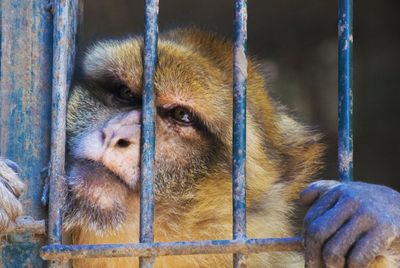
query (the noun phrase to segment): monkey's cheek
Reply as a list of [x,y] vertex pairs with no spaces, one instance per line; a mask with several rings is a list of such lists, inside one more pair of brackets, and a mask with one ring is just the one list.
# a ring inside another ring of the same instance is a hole
[[86,161],[82,161],[74,164],[69,171],[68,182],[70,192],[74,197],[75,199],[86,200],[94,204],[99,204],[103,207],[112,207],[113,202],[121,203],[123,200],[129,193],[129,189],[121,178],[117,176],[102,165],[97,163]]
[[139,187],[138,186],[140,178],[140,168],[138,167],[135,167],[131,168],[127,168],[126,172],[125,169],[120,176],[121,179],[127,184],[130,189],[135,190]]
[[79,201],[91,204],[98,209],[110,209],[117,205],[122,204],[127,197],[129,191],[127,187],[120,182],[113,180],[108,180],[108,178],[100,177],[95,181],[93,181],[88,178],[84,181],[74,184],[70,185],[70,193],[72,194],[73,198]]
[[138,182],[140,178],[140,166],[139,168],[140,160],[140,156],[139,152],[140,150],[139,146],[130,146],[132,147],[125,151],[117,150],[106,150],[101,160],[102,164],[114,173],[130,188],[134,190],[137,188]]
[[99,161],[102,157],[106,148],[102,140],[101,136],[101,132],[96,130],[85,134],[80,137],[77,141],[72,144],[71,148],[71,152],[75,159],[86,159],[95,161]]

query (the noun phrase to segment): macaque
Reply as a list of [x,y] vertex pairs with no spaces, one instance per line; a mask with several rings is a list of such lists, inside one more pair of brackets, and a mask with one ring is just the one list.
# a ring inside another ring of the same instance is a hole
[[[293,236],[299,228],[293,221],[299,198],[304,205],[312,205],[304,221],[305,257],[299,252],[272,252],[248,255],[248,267],[318,267],[387,267],[394,256],[386,254],[393,241],[399,236],[400,194],[386,187],[361,183],[342,184],[334,181],[322,181],[306,186],[317,177],[322,165],[322,158],[325,146],[320,141],[320,135],[291,117],[283,106],[273,100],[268,94],[264,77],[255,59],[249,57],[247,92],[247,234],[249,238]],[[215,35],[192,28],[173,30],[160,35],[158,46],[158,60],[155,78],[156,104],[155,186],[155,242],[221,239],[232,239],[232,190],[231,186],[233,45],[229,42]],[[72,244],[135,243],[139,242],[139,208],[142,66],[143,40],[138,37],[117,41],[102,41],[90,48],[82,63],[82,75],[70,93],[68,104],[67,127],[67,148],[68,154],[66,184],[67,192],[63,224],[64,232],[71,236]],[[22,185],[10,166],[3,161],[0,165],[2,222],[4,227],[22,211],[17,199]],[[157,257],[154,267],[232,267],[232,254]],[[73,267],[138,267],[138,258],[73,259]]]

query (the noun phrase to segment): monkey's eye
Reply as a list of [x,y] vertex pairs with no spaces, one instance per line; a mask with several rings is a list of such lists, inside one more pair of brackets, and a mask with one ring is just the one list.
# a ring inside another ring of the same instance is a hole
[[131,89],[123,85],[119,87],[118,87],[115,93],[114,94],[114,100],[118,101],[120,103],[130,106],[140,106],[141,104],[141,99],[134,95],[136,94],[132,93]]
[[194,123],[194,119],[195,119],[192,113],[186,109],[182,107],[176,107],[178,108],[174,108],[171,112],[170,115],[173,119],[179,123],[186,125],[190,125]]
[[130,101],[134,99],[135,97],[133,93],[131,92],[130,88],[129,88],[125,86],[122,86],[118,88],[117,98],[118,96],[118,98],[126,101]]

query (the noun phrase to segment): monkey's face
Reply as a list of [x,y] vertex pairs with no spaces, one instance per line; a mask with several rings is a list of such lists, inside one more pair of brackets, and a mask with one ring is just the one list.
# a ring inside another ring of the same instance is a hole
[[[120,42],[101,43],[94,47],[83,62],[83,77],[79,84],[72,90],[68,105],[67,130],[69,158],[68,179],[69,190],[66,220],[71,224],[92,225],[97,231],[119,226],[125,219],[131,198],[138,195],[140,175],[141,105],[142,83],[142,45],[140,40],[134,39]],[[156,102],[155,195],[157,202],[190,199],[196,190],[197,183],[208,173],[216,169],[225,168],[229,170],[229,161],[231,133],[231,93],[230,74],[223,73],[217,66],[201,56],[182,46],[160,41],[158,52],[158,62],[155,80]]]

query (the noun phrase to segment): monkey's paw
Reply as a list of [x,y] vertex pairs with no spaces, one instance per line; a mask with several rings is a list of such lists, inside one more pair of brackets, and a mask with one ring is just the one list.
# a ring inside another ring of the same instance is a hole
[[[348,267],[352,268],[371,267],[400,267],[381,260],[386,258],[390,259],[400,255],[400,250],[394,244],[398,243],[400,235],[400,193],[390,188],[383,186],[359,182],[340,183],[335,181],[319,181],[309,185],[300,195],[301,202],[305,205],[312,205],[305,217],[304,222],[305,255],[306,267],[312,268],[323,267]],[[387,263],[382,266],[376,263]]]
[[18,166],[13,162],[4,158],[0,158],[0,234],[5,231],[6,231],[10,224],[14,223],[18,216],[22,215],[23,210],[22,205],[18,199],[21,194],[25,191],[26,187],[25,183],[21,181],[17,173],[18,171]]

